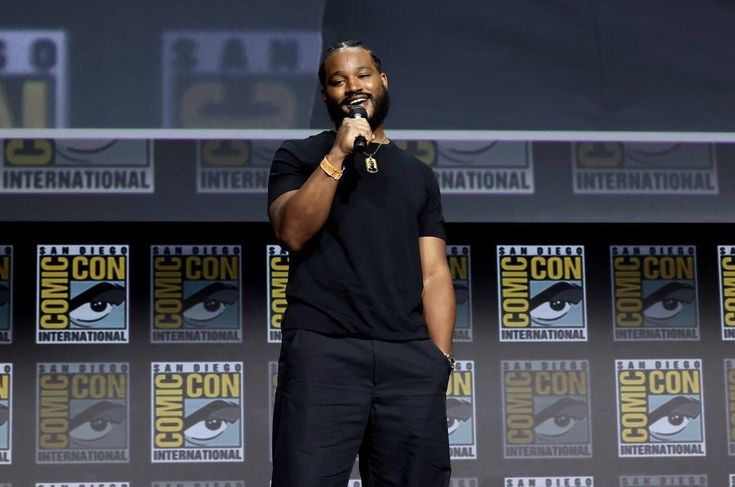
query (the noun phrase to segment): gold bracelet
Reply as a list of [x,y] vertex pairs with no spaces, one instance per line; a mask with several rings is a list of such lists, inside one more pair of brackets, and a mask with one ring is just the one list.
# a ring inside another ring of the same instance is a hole
[[344,168],[339,170],[330,164],[325,155],[320,164],[321,169],[329,176],[335,180],[339,180],[342,176],[344,172]]

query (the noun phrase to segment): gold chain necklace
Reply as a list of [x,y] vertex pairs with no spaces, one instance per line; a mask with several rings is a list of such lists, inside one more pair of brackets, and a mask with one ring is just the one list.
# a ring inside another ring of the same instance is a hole
[[[378,172],[377,160],[374,157],[380,149],[384,143],[379,143],[377,148],[373,153],[363,152],[366,156],[365,160],[366,172],[373,174]],[[382,141],[385,142],[385,139]]]

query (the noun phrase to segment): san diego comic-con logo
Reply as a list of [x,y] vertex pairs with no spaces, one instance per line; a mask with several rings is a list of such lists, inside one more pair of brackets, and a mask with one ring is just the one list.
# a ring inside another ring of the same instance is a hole
[[204,463],[211,462],[242,462],[244,458],[243,362],[153,362],[152,367],[152,392],[151,415],[152,463],[186,462]]
[[241,480],[197,480],[193,481],[189,480],[187,481],[155,481],[151,482],[150,487],[245,487],[245,482]]
[[66,481],[62,482],[52,482],[36,483],[34,487],[131,487],[129,482],[111,482],[107,481],[81,482],[71,482]]
[[470,258],[470,247],[467,245],[448,245],[446,253],[454,287],[457,304],[456,318],[453,339],[456,342],[471,342],[473,338],[472,313],[472,294],[471,290],[472,286]]
[[13,384],[13,366],[9,363],[0,363],[0,465],[12,464],[12,437],[13,415],[13,398],[12,394]]
[[715,144],[669,142],[586,142],[573,144],[573,173],[575,194],[704,194],[715,195],[719,192]]
[[66,33],[62,30],[0,30],[0,108],[0,128],[64,128],[67,123],[67,48]]
[[267,265],[267,306],[268,312],[267,337],[268,343],[281,343],[281,325],[287,307],[286,292],[289,270],[289,254],[287,250],[278,245],[267,245],[266,251]]
[[314,89],[318,85],[312,69],[319,63],[321,47],[320,30],[281,31],[167,31],[163,33],[162,51],[163,109],[163,126],[171,128],[252,128],[283,129],[308,126]]
[[448,382],[446,403],[447,407],[447,424],[449,436],[450,453],[451,459],[477,459],[477,441],[475,420],[476,416],[476,411],[474,371],[474,360],[458,360]]
[[584,260],[585,256],[584,247],[576,245],[558,246],[540,246],[498,245],[497,251],[500,334],[500,341],[519,342],[567,342],[587,341],[586,301]]
[[54,343],[80,344],[127,343],[129,338],[129,280],[128,245],[37,245],[37,314],[36,341],[41,344]]
[[590,476],[556,476],[554,477],[505,477],[503,486],[506,487],[594,487],[594,478]]
[[488,140],[484,138],[469,139],[462,140],[397,140],[397,145],[432,167],[442,194],[532,194],[534,190],[534,164],[530,142]]
[[199,141],[197,153],[197,193],[267,193],[267,188],[270,168],[274,154],[280,145],[281,140],[245,140],[220,139]]
[[153,140],[127,140],[86,138],[82,139],[7,139],[3,141],[2,165],[0,169],[3,192],[44,194],[51,193],[81,193],[124,194],[153,193],[154,187]]
[[702,456],[706,455],[704,416],[704,396],[702,386],[701,359],[616,359],[616,383],[618,439],[618,453],[620,457],[667,457]]
[[504,458],[572,458],[592,456],[592,441],[591,436],[589,366],[587,360],[513,360],[501,362],[503,407]]
[[0,245],[0,344],[7,344],[12,343],[13,339],[12,335],[13,331],[12,321],[13,313],[13,247],[9,245]]
[[90,463],[127,463],[129,459],[129,419],[130,413],[129,382],[129,363],[110,362],[106,363],[38,363],[37,367],[36,462],[41,464]]
[[698,312],[696,258],[695,246],[610,246],[614,336],[616,340],[698,340],[700,336]]
[[705,474],[679,474],[677,475],[631,475],[621,476],[619,480],[619,487],[708,487],[708,476]]
[[723,341],[735,341],[735,246],[728,245],[726,246],[718,246],[718,261],[721,317],[722,337]]
[[724,360],[725,370],[725,380],[727,423],[728,452],[731,456],[735,455],[735,358],[728,358]]
[[213,245],[201,246],[179,245],[152,245],[151,250],[151,291],[152,295],[151,318],[151,340],[155,343],[173,342],[198,343],[240,342],[242,338],[241,269],[241,247],[237,245]]

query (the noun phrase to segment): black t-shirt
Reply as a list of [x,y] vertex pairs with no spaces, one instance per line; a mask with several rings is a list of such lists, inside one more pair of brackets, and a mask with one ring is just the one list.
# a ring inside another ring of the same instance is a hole
[[[445,237],[439,188],[431,168],[403,151],[392,142],[381,147],[375,156],[379,172],[372,174],[366,172],[363,154],[350,156],[345,161],[345,172],[339,183],[326,224],[300,252],[291,254],[287,296],[288,306],[282,325],[283,329],[301,328],[333,335],[347,335],[388,340],[424,339],[428,337],[422,303],[422,277],[418,238],[424,236]],[[268,205],[285,192],[300,188],[311,175],[331,148],[335,138],[334,131],[326,131],[303,140],[285,141],[275,154],[269,178]],[[373,152],[378,146],[371,143],[368,151]]]

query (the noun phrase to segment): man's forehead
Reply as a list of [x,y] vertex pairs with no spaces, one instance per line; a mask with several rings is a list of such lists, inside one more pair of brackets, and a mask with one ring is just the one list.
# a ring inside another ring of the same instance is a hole
[[349,71],[363,69],[376,69],[375,65],[370,52],[360,47],[348,47],[338,49],[329,54],[324,63],[328,77],[340,71]]

